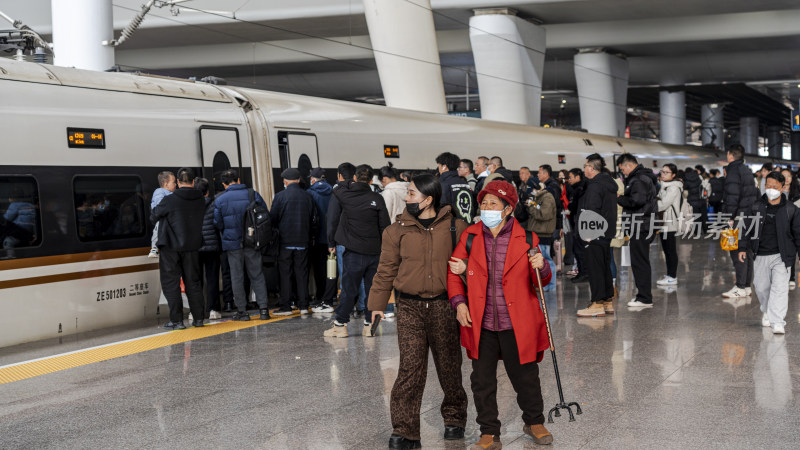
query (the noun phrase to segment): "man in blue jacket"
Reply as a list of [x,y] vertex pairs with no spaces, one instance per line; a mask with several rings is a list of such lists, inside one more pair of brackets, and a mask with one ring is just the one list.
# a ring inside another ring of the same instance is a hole
[[280,248],[278,256],[278,265],[280,276],[280,309],[274,314],[281,316],[293,314],[290,303],[294,293],[297,297],[298,307],[301,314],[307,314],[309,310],[308,277],[308,257],[312,239],[317,235],[318,221],[313,197],[300,186],[300,171],[295,168],[288,168],[281,173],[285,189],[275,195],[270,213],[273,226],[278,228],[280,237]]
[[[233,316],[233,320],[248,321],[250,317],[247,312],[247,296],[244,285],[244,271],[246,270],[259,307],[261,320],[269,320],[269,315],[267,303],[267,291],[263,272],[261,252],[243,245],[243,223],[245,213],[250,203],[249,196],[249,190],[246,185],[241,184],[237,171],[232,168],[221,173],[221,181],[225,191],[215,199],[214,220],[215,226],[221,230],[222,248],[229,262],[234,299],[237,309]],[[255,192],[255,199],[258,204],[266,208],[266,204],[260,194]]]
[[324,169],[316,168],[311,171],[309,192],[314,200],[320,227],[311,254],[311,262],[314,273],[316,288],[316,303],[312,310],[316,312],[333,312],[333,304],[337,293],[338,277],[331,279],[327,279],[328,242],[327,237],[327,214],[333,187],[327,182]]

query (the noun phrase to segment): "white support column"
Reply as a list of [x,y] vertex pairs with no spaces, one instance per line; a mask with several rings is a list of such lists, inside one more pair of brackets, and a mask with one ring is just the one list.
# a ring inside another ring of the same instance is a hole
[[716,104],[705,104],[701,106],[701,139],[703,147],[712,146],[721,149],[725,148],[724,137],[724,126],[722,105]]
[[660,126],[661,142],[670,144],[685,145],[686,131],[686,122],[685,91],[676,91],[662,90],[660,93]]
[[533,24],[515,16],[513,10],[503,9],[476,10],[476,15],[470,18],[470,39],[476,68],[481,106],[481,117],[485,119],[539,126],[541,114],[541,98],[546,32],[544,28]]
[[740,120],[740,143],[744,148],[746,154],[755,155],[759,154],[758,142],[759,134],[759,126],[757,117],[742,117]]
[[106,70],[114,66],[114,47],[104,46],[100,42],[113,39],[113,25],[112,4],[111,0],[51,0],[54,51],[55,55],[54,65],[100,71]]
[[447,109],[441,71],[439,54],[430,0],[363,0],[368,28],[381,83],[383,93],[387,106],[406,109],[447,114]]
[[627,93],[629,69],[627,59],[606,53],[591,50],[579,53],[574,58],[574,67],[578,91],[580,111],[582,127],[591,133],[595,133],[619,137],[623,136],[626,127]]

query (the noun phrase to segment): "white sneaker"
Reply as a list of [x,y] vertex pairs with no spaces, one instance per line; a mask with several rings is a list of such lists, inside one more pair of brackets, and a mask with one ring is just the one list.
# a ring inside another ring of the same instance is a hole
[[772,327],[773,334],[785,334],[785,330],[783,325],[779,325],[777,324]]
[[761,322],[762,327],[770,327],[771,324],[770,323],[767,313],[763,313],[762,317]]
[[193,317],[192,313],[190,312],[188,317],[188,321],[192,322],[194,320]]
[[148,255],[147,254],[148,258],[157,258],[159,257],[159,253],[157,248],[151,248],[151,249]]
[[651,307],[654,305],[651,303],[646,303],[642,302],[635,298],[633,299],[627,303],[627,306],[632,307]]
[[789,284],[789,289],[792,290],[796,289],[796,282],[794,281],[790,281]]
[[656,284],[660,286],[665,285],[667,285],[668,279],[671,278],[665,275],[664,277],[658,280],[657,280]]
[[385,312],[384,314],[384,318],[391,318],[395,317],[395,313],[393,312]]
[[729,291],[722,294],[723,297],[729,298],[746,297],[750,295],[747,291],[746,289],[742,288],[735,287]]
[[308,307],[304,308],[301,308],[299,311],[301,315],[305,315],[310,313],[310,311]]
[[747,287],[743,290],[745,290],[746,296],[750,296],[752,295],[752,291],[751,287]]
[[678,282],[677,278],[669,277],[670,276],[666,277],[665,284],[667,286],[677,286]]
[[220,312],[213,310],[211,310],[209,314],[209,318],[210,320],[214,320],[221,319],[222,317]]
[[311,309],[315,313],[329,313],[334,312],[334,308],[330,305],[324,303],[320,305]]

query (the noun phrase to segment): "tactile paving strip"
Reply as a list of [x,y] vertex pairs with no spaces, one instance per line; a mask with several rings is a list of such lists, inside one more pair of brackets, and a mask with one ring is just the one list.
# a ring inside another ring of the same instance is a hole
[[198,328],[188,327],[184,330],[171,331],[154,335],[77,351],[9,365],[0,368],[0,384],[9,383],[72,368],[139,353],[155,349],[222,334],[291,318],[297,315],[274,318],[264,321],[258,319],[249,321],[227,321],[209,324]]

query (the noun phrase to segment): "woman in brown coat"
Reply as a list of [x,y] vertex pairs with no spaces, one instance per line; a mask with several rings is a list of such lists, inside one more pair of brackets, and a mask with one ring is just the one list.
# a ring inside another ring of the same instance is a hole
[[399,372],[391,393],[390,409],[393,431],[388,448],[399,449],[420,448],[420,409],[427,373],[429,348],[433,355],[436,370],[444,395],[441,410],[444,422],[444,438],[450,440],[463,439],[467,413],[467,396],[462,384],[462,355],[459,342],[459,328],[447,294],[448,261],[461,232],[467,227],[464,222],[455,218],[449,205],[437,208],[442,194],[440,182],[430,174],[415,176],[408,188],[405,211],[383,232],[380,262],[369,294],[368,309],[373,312],[373,321],[376,316],[382,316],[394,288],[398,304],[397,329],[400,352]]

